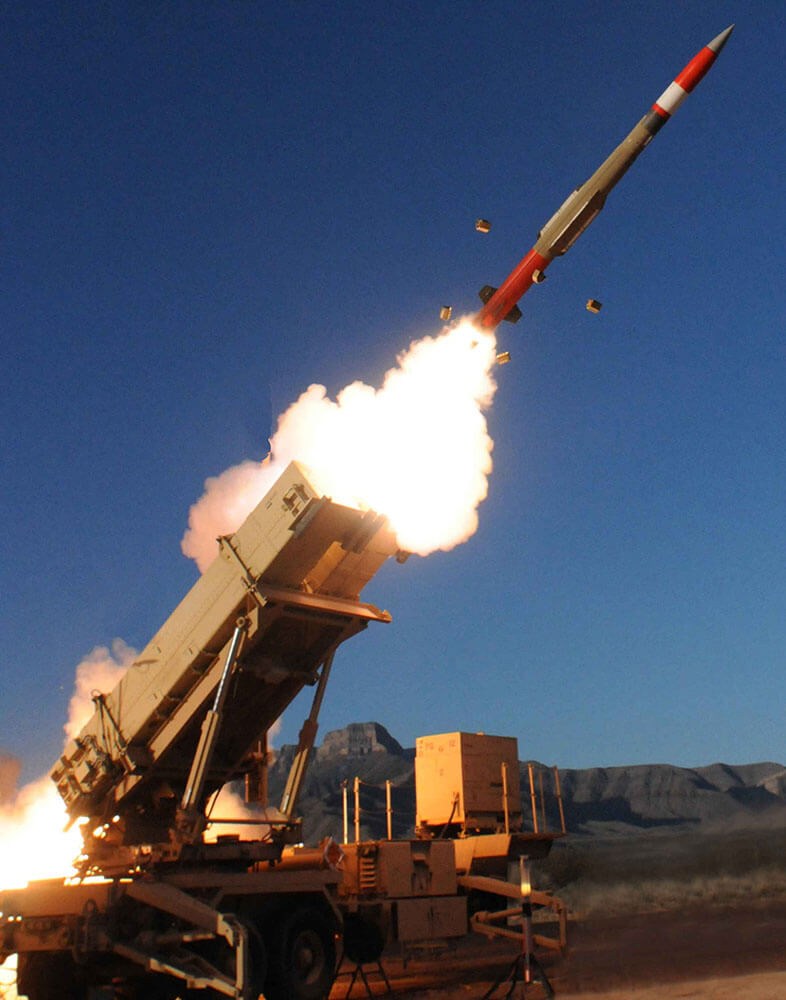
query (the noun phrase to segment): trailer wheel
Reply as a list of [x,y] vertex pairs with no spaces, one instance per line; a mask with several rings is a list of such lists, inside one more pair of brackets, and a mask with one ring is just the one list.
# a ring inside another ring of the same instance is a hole
[[17,993],[28,996],[29,1000],[84,1000],[87,996],[87,988],[78,973],[77,967],[70,954],[65,952],[32,952],[19,956]]
[[266,1000],[324,1000],[329,992],[334,978],[335,966],[335,937],[333,924],[319,909],[303,907],[295,910],[271,935],[268,953],[268,975],[264,991]]
[[343,939],[343,948],[345,956],[353,962],[360,965],[379,961],[385,946],[385,938],[379,925],[372,920],[357,914],[348,914],[344,916]]
[[112,1000],[176,1000],[181,994],[178,980],[165,974],[148,973],[142,976],[131,979],[118,979],[112,981]]
[[246,926],[248,931],[249,947],[250,980],[251,994],[254,999],[265,992],[265,986],[268,976],[268,956],[264,940],[256,925],[247,921]]

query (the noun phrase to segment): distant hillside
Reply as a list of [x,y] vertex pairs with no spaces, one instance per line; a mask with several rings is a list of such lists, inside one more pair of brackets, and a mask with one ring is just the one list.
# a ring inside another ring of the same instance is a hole
[[768,826],[786,824],[786,771],[781,764],[767,762],[733,767],[722,763],[694,769],[659,764],[563,771],[561,775],[567,822],[570,829],[591,832],[597,827],[619,826],[645,828],[677,826],[730,827]]
[[[565,769],[560,772],[566,821],[569,832],[597,837],[647,831],[732,830],[786,828],[786,767],[782,764],[767,762],[732,766],[720,763],[693,769],[661,764],[579,770]],[[304,816],[304,837],[310,844],[329,834],[340,839],[343,830],[341,782],[348,782],[350,827],[353,815],[352,782],[357,775],[361,780],[362,837],[385,836],[385,780],[392,781],[393,833],[395,837],[411,836],[415,820],[414,749],[403,748],[381,724],[353,723],[344,729],[328,732],[313,756],[298,812]],[[279,802],[295,748],[286,745],[279,750],[270,771],[271,802]],[[519,766],[523,802],[529,799],[526,763]]]

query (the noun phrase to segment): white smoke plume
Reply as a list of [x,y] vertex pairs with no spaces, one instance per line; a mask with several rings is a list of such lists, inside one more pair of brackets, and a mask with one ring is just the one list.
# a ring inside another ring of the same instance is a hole
[[266,836],[271,829],[264,821],[264,808],[257,808],[249,806],[242,797],[228,784],[223,786],[208,804],[206,814],[218,820],[235,820],[242,821],[257,820],[259,823],[240,822],[235,825],[224,822],[208,825],[203,838],[207,843],[215,842],[218,837],[228,835],[238,836],[242,840],[252,840]]
[[205,481],[205,494],[190,509],[188,528],[181,543],[184,553],[194,558],[202,571],[217,555],[216,537],[235,531],[292,459],[304,463],[318,489],[338,502],[375,510],[388,516],[402,548],[423,555],[438,549],[448,550],[471,536],[477,528],[477,506],[486,496],[493,444],[488,432],[484,413],[491,404],[496,387],[492,374],[496,356],[496,338],[465,320],[439,335],[414,342],[397,359],[397,366],[388,371],[379,390],[356,380],[330,399],[324,386],[313,384],[280,416],[271,443],[271,456],[261,463],[247,461]]
[[[221,835],[237,835],[242,841],[265,837],[271,828],[264,822],[266,807],[248,804],[243,797],[234,790],[230,782],[220,788],[207,804],[206,815],[221,820],[239,820],[244,821],[255,820],[259,823],[242,822],[235,825],[224,823],[208,825],[204,835],[205,842],[213,842]],[[273,744],[281,729],[282,721],[280,716],[271,726],[267,733],[268,764],[272,764],[275,754]]]
[[96,709],[92,699],[94,692],[108,693],[113,689],[137,656],[137,651],[125,643],[122,639],[116,638],[112,643],[111,650],[104,646],[96,646],[89,655],[78,664],[75,672],[74,691],[68,706],[68,719],[63,728],[66,735],[66,742],[76,736],[90,718]]
[[0,750],[0,807],[1,807],[12,801],[16,796],[18,779],[21,768],[21,763],[17,758]]

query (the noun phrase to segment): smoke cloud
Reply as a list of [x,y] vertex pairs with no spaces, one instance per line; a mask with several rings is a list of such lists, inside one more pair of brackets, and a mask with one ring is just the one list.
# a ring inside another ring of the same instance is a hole
[[486,497],[493,445],[484,414],[492,402],[496,387],[492,372],[497,354],[494,334],[476,329],[468,319],[436,336],[415,341],[398,358],[377,389],[356,380],[331,399],[323,385],[313,384],[279,418],[269,458],[261,463],[247,461],[207,480],[203,496],[190,508],[188,528],[180,544],[184,553],[195,559],[202,572],[217,555],[216,537],[235,531],[292,459],[305,465],[315,486],[335,501],[387,514],[402,549],[424,555],[437,549],[447,550],[471,537],[477,527],[477,507]]
[[[265,837],[270,831],[270,826],[265,823],[265,808],[250,807],[241,795],[234,791],[230,784],[223,786],[209,803],[206,811],[208,815],[224,821],[231,820],[242,821],[235,824],[225,822],[208,826],[203,837],[206,843],[215,842],[218,837],[228,835],[238,836],[240,840],[251,840]],[[254,819],[258,823],[248,823]]]
[[0,750],[0,808],[11,802],[16,797],[18,779],[21,768],[20,761],[15,757]]
[[111,650],[104,646],[96,646],[87,657],[78,664],[75,672],[74,691],[68,706],[68,719],[63,728],[66,736],[66,742],[77,735],[92,715],[95,709],[92,699],[94,692],[108,693],[112,690],[137,656],[137,651],[125,643],[122,639],[116,638],[112,643]]
[[226,470],[218,476],[208,478],[205,482],[205,492],[201,499],[190,508],[187,530],[181,542],[183,552],[195,560],[200,570],[204,571],[217,554],[216,538],[231,533],[240,526],[278,476],[286,463],[272,463],[269,458],[262,462],[245,461]]

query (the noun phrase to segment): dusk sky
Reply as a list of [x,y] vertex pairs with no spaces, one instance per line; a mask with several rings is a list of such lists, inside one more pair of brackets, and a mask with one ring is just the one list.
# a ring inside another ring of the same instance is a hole
[[[619,184],[589,230],[522,301],[522,320],[499,329],[499,348],[512,354],[487,417],[495,462],[476,535],[456,549],[386,566],[362,595],[394,616],[341,647],[327,692],[319,733],[356,721],[379,720],[405,746],[421,735],[461,729],[517,736],[520,756],[571,767],[667,762],[682,765],[786,759],[786,515],[786,313],[784,309],[786,8],[782,2],[377,2],[48,2],[0,4],[2,102],[1,330],[0,749],[23,759],[25,780],[45,772],[58,756],[75,667],[95,646],[144,646],[199,575],[179,543],[205,479],[244,459],[263,460],[277,417],[314,381],[334,395],[356,378],[376,387],[411,341],[440,331],[439,308],[449,303],[456,317],[477,311],[480,286],[500,283],[533,243],[540,227],[622,139],[692,56],[733,21],[737,29],[708,75]],[[277,742],[294,742],[311,693],[292,705]],[[479,215],[493,222],[488,236],[474,231]],[[598,316],[583,307],[591,296],[604,304]]]

